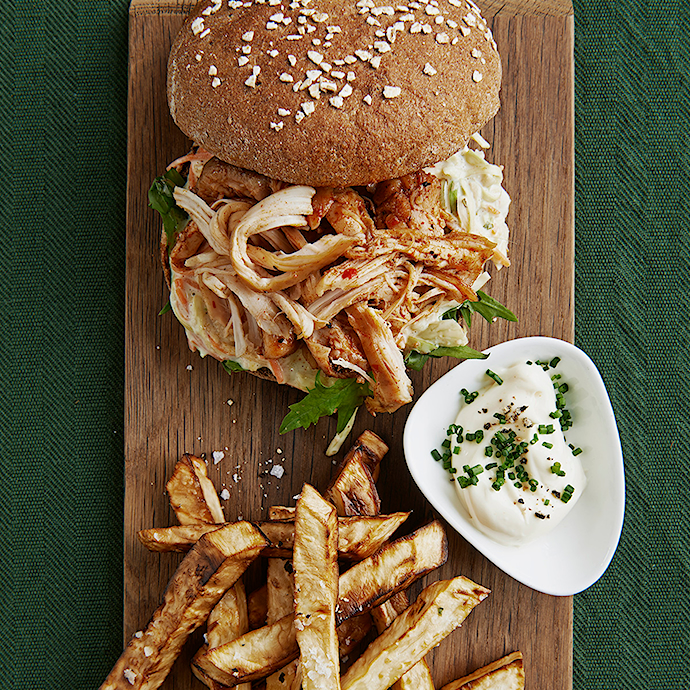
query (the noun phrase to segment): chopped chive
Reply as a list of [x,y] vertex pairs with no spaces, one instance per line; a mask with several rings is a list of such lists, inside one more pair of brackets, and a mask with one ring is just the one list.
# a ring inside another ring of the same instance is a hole
[[542,446],[547,447],[545,448],[552,449],[554,444],[546,442],[542,442]]
[[500,376],[499,377],[496,373],[489,369],[485,371],[486,375],[493,379],[498,385],[502,385],[503,381]]
[[562,383],[558,388],[559,392],[563,394],[567,392],[568,392],[569,388],[568,384],[566,383]]
[[431,456],[432,456],[434,460],[439,461],[441,460],[441,456],[440,452],[436,449],[435,449],[431,451]]
[[581,448],[577,447],[578,448],[574,448],[572,452],[573,455],[576,456],[583,452]]
[[533,437],[530,441],[529,443],[532,445],[536,444],[538,441],[538,435],[535,433]]
[[486,446],[484,450],[484,453],[486,457],[492,457],[493,453],[493,450],[491,446],[489,445],[490,446]]
[[485,467],[486,470],[489,470],[494,468],[497,467],[497,463],[493,462],[492,463],[488,463]]
[[515,483],[514,481],[514,486],[517,488],[522,488],[522,483],[520,481],[516,481]]
[[549,505],[550,501],[549,499],[543,499],[545,500],[543,502],[545,506],[548,505]]
[[484,470],[483,466],[480,464],[477,465],[471,468],[471,473],[475,476],[483,472]]
[[555,357],[549,362],[550,366],[555,368],[561,360],[560,361],[560,357]]
[[554,419],[558,419],[558,418],[562,417],[563,413],[561,412],[563,411],[557,410],[556,411],[549,413],[549,416]]

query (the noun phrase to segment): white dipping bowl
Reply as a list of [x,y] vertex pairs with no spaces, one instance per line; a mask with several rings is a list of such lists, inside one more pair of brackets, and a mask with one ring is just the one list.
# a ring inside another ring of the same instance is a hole
[[[538,591],[557,596],[573,595],[589,587],[600,578],[607,568],[617,547],[623,523],[625,498],[624,468],[619,436],[611,404],[600,374],[588,356],[574,345],[558,339],[543,337],[529,337],[504,342],[485,351],[489,358],[481,360],[465,360],[437,381],[422,394],[410,413],[405,426],[403,444],[407,465],[414,480],[427,499],[446,521],[491,562],[518,581]],[[558,372],[570,387],[565,399],[574,424],[565,434],[568,442],[584,450],[580,456],[587,479],[587,486],[573,509],[554,530],[524,545],[506,546],[498,543],[474,527],[457,494],[448,472],[431,455],[432,450],[441,448],[448,426],[454,422],[463,401],[460,391],[463,387],[471,391],[485,388],[487,367],[499,373],[514,363],[530,360],[549,361],[559,356]]]

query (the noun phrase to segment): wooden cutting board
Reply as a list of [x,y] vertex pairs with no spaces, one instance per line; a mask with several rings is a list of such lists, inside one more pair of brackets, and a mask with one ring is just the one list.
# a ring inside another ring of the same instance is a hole
[[[156,213],[147,208],[147,190],[153,178],[164,170],[168,162],[187,151],[189,144],[169,117],[165,92],[166,60],[171,43],[191,4],[173,0],[134,0],[130,9],[128,131],[125,418],[126,481],[124,567],[124,640],[145,626],[180,558],[173,554],[150,554],[137,542],[137,529],[175,524],[164,490],[167,477],[181,453],[207,454],[210,474],[219,490],[227,488],[231,497],[224,504],[227,518],[265,519],[270,504],[290,504],[305,480],[325,489],[334,465],[323,453],[335,431],[335,420],[322,420],[316,427],[279,436],[277,428],[289,405],[301,398],[301,393],[243,374],[227,375],[216,361],[189,352],[183,330],[171,313],[157,315],[168,299],[158,252],[161,225]],[[574,190],[573,107],[573,19],[571,3],[557,0],[517,3],[492,1],[482,7],[492,26],[503,60],[502,110],[481,132],[493,145],[488,158],[505,166],[505,186],[513,200],[509,216],[512,266],[494,276],[488,290],[518,315],[518,324],[473,322],[471,343],[477,350],[517,336],[546,335],[573,341]],[[447,563],[432,579],[463,574],[493,590],[463,626],[428,655],[437,687],[518,648],[524,655],[529,690],[566,690],[572,687],[572,599],[539,594],[504,575],[449,528],[450,555]],[[390,444],[379,482],[383,512],[413,509],[413,525],[429,520],[433,513],[409,477],[400,444],[409,406],[392,415],[359,414],[351,439],[368,427]],[[162,687],[179,690],[204,687],[191,675],[188,662],[199,643],[198,632]],[[435,360],[413,377],[417,395],[453,365],[454,361]],[[277,462],[286,470],[280,481],[266,472]],[[225,452],[219,464],[210,463],[213,450]]]

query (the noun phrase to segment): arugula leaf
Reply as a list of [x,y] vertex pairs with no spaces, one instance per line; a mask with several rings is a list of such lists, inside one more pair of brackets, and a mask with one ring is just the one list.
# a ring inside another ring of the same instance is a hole
[[166,236],[168,249],[172,248],[177,234],[183,230],[188,221],[188,215],[182,209],[177,206],[172,192],[176,186],[183,186],[185,181],[181,174],[175,169],[170,169],[154,180],[148,192],[149,206],[160,214],[162,219]]
[[405,361],[407,368],[417,371],[421,370],[429,357],[442,357],[446,356],[453,357],[460,359],[485,359],[489,356],[476,350],[467,346],[456,346],[454,347],[440,347],[426,354],[422,354],[415,351],[410,352]]
[[246,371],[240,364],[234,361],[230,360],[224,360],[221,364],[227,373],[239,372]]
[[338,379],[330,386],[326,386],[320,382],[320,372],[317,372],[314,388],[309,390],[306,396],[295,404],[289,406],[290,411],[282,421],[279,431],[282,434],[300,427],[307,428],[318,421],[321,417],[331,415],[337,411],[337,434],[344,429],[356,408],[362,404],[365,398],[373,395],[367,383],[358,383],[355,378]]
[[[519,319],[506,307],[497,300],[480,290],[477,293],[479,300],[474,302],[467,300],[461,305],[461,311],[464,319],[465,317],[465,310],[467,310],[467,315],[474,313],[480,314],[489,324],[498,318],[502,318],[508,321],[515,322]],[[468,327],[470,327],[470,321],[466,319]]]

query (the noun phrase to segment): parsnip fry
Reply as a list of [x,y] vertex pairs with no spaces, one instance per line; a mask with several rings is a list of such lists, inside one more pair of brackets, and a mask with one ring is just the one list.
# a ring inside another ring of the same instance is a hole
[[264,583],[264,585],[253,591],[247,596],[247,604],[249,624],[249,629],[252,630],[263,627],[266,623],[267,613],[267,587]]
[[[391,690],[435,690],[430,668],[423,657],[394,683]],[[371,614],[379,634],[383,632],[399,615],[410,606],[405,592],[400,592],[389,600],[372,610]]]
[[293,558],[295,586],[295,625],[297,642],[300,649],[300,660],[303,686],[304,690],[339,690],[340,684],[338,640],[336,632],[335,609],[338,598],[338,569],[337,556],[338,522],[335,508],[322,497],[311,485],[305,484],[297,501]]
[[442,690],[524,690],[525,682],[522,654],[518,651],[510,654],[488,665],[483,667],[464,677],[443,686]]
[[378,476],[379,463],[387,451],[387,447],[377,435],[367,431],[360,435],[355,446],[347,453],[336,474],[324,495],[330,501],[335,505],[339,515],[378,515],[380,511],[380,499],[376,488],[374,476]]
[[229,588],[233,586],[248,566],[266,545],[266,540],[254,526],[246,522],[238,522],[219,529],[204,536],[182,561],[167,586],[161,606],[155,611],[147,628],[140,636],[134,636],[102,685],[100,690],[153,690],[161,685],[171,668],[189,634],[203,623],[211,610]]
[[[201,647],[197,655],[204,653],[206,649],[215,647],[238,638],[248,631],[247,601],[244,586],[240,578],[224,595],[210,613],[207,622],[206,640],[207,644]],[[213,690],[222,690],[223,686],[204,675],[192,664],[192,670],[199,680]],[[237,690],[251,690],[251,684],[247,683],[237,686]]]
[[212,482],[208,477],[206,464],[204,460],[190,454],[185,454],[176,465],[172,475],[166,485],[171,505],[181,525],[201,523],[224,523],[225,519],[218,495]]
[[267,570],[267,623],[270,624],[281,618],[294,612],[294,568],[290,559],[269,558]]
[[[373,607],[444,563],[447,557],[447,542],[444,530],[439,522],[434,522],[385,546],[378,552],[354,565],[339,578],[339,596],[335,619],[338,623]],[[256,680],[266,676],[281,668],[297,656],[298,650],[295,638],[294,618],[288,616],[271,625],[251,631],[238,640],[209,651],[195,661],[209,676],[230,686],[250,680]]]
[[[372,618],[368,612],[342,622],[337,631],[339,646],[339,653],[341,660],[352,652],[361,641],[367,636],[373,625]],[[299,659],[295,659],[278,671],[266,678],[266,690],[301,690],[302,684],[301,668],[299,663]]]
[[[409,513],[400,512],[376,517],[355,517],[339,518],[339,531],[338,550],[341,557],[352,559],[360,559],[375,553],[408,517]],[[140,530],[137,535],[142,544],[152,551],[171,551],[184,552],[190,549],[202,535],[219,528],[216,524],[192,524]],[[278,521],[256,523],[258,527],[271,543],[261,555],[272,557],[291,558],[294,539],[294,522]]]
[[462,576],[449,580],[436,582],[424,589],[414,604],[400,615],[367,649],[342,678],[342,690],[386,690],[430,650],[462,623],[476,605],[480,603],[490,592],[484,588]]

